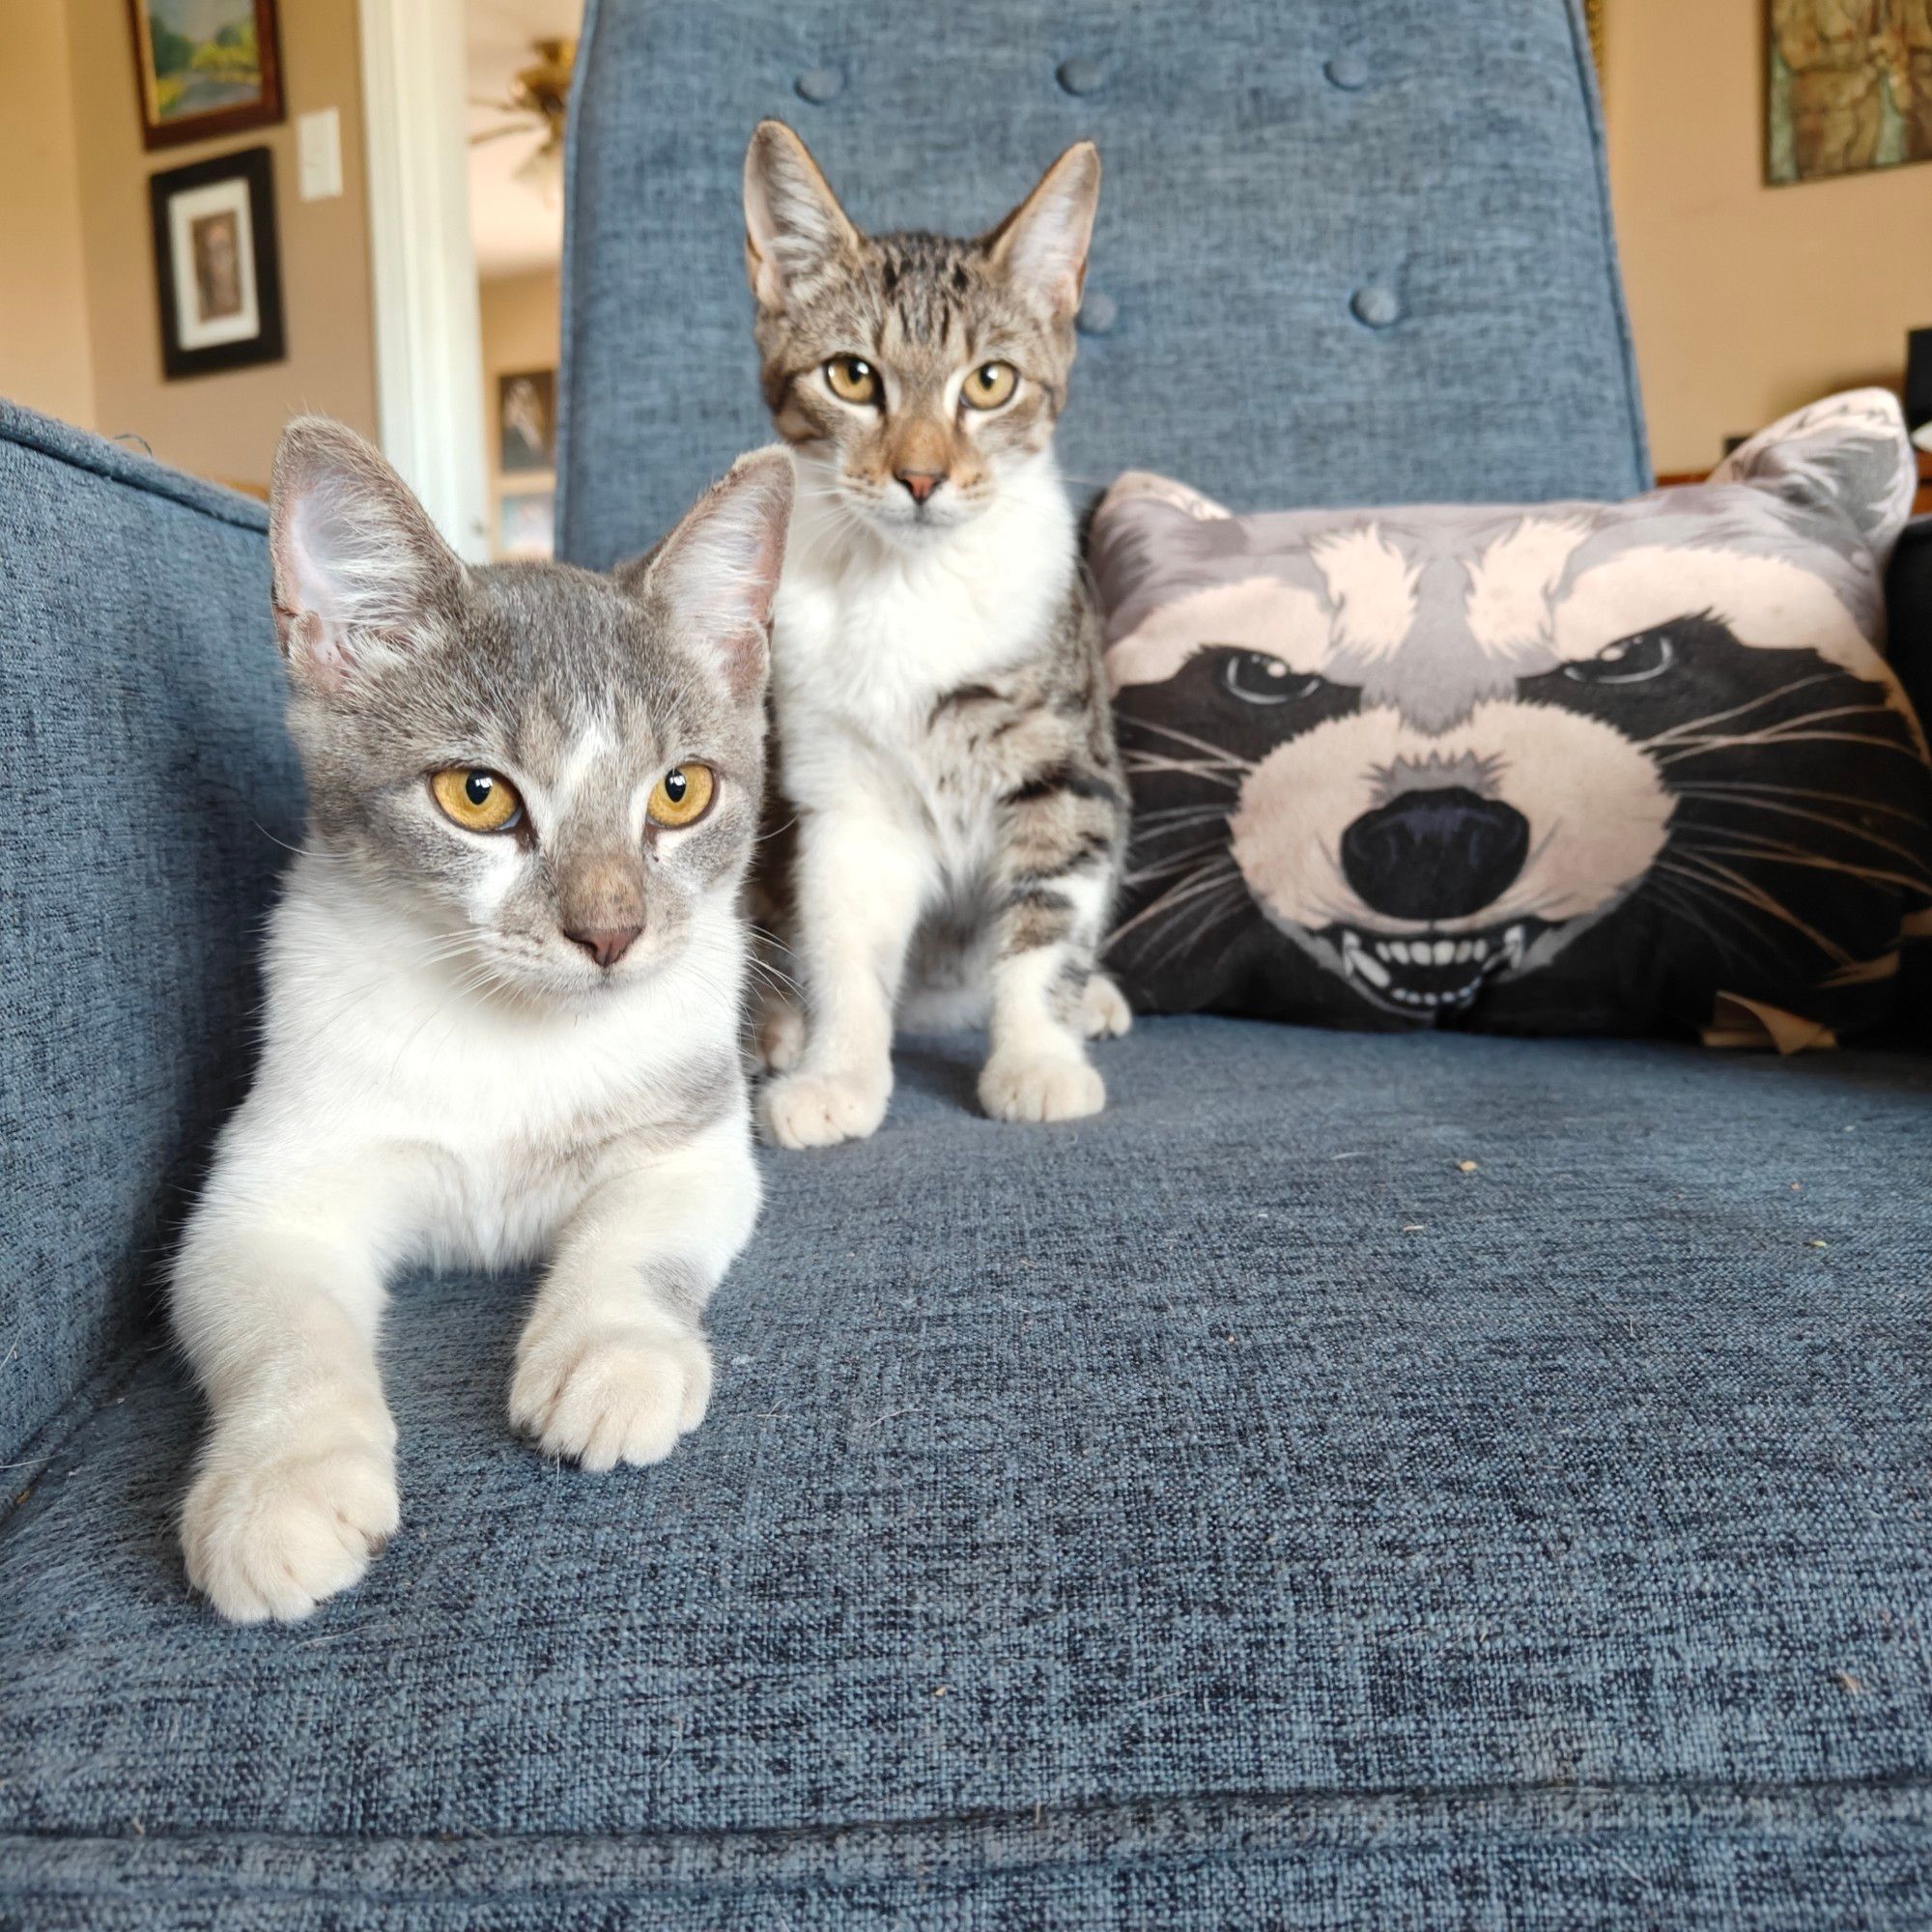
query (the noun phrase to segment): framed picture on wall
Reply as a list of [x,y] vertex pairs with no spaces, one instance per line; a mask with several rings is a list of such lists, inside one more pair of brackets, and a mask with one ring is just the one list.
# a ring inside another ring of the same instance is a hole
[[260,147],[153,175],[150,189],[164,376],[169,381],[284,358],[285,349],[270,151]]
[[554,468],[554,431],[555,371],[545,369],[502,374],[497,378],[499,469],[506,474],[548,471]]
[[128,0],[145,146],[150,150],[208,138],[281,121],[284,116],[275,0]]
[[553,555],[554,537],[554,491],[546,488],[504,495],[500,498],[495,554],[503,559],[544,558]]
[[1828,178],[1932,159],[1932,11],[1925,0],[1766,0],[1766,176],[1775,185]]

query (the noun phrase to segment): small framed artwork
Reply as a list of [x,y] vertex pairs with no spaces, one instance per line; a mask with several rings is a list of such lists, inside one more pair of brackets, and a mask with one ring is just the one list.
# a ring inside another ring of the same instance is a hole
[[205,139],[281,121],[284,116],[275,0],[128,0],[145,145],[149,150]]
[[553,369],[502,374],[498,379],[499,470],[505,474],[548,471],[554,469],[555,444],[554,430],[555,375]]
[[1921,0],[1768,0],[1766,26],[1766,176],[1771,185],[1803,182],[1932,160],[1932,14]]
[[169,381],[283,358],[285,349],[270,151],[260,147],[153,175],[150,189],[164,374]]
[[554,553],[554,497],[551,488],[503,495],[499,502],[497,554],[505,559],[549,558]]

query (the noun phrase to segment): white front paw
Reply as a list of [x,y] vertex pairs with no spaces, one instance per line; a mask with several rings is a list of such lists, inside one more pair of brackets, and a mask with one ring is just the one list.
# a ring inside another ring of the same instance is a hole
[[607,1471],[619,1462],[643,1465],[663,1460],[703,1419],[712,1388],[714,1369],[702,1335],[676,1328],[568,1321],[544,1326],[539,1317],[522,1340],[510,1396],[511,1422],[548,1454],[579,1462],[586,1470]]
[[1082,1021],[1085,1037],[1120,1037],[1127,1033],[1132,1023],[1131,1009],[1117,984],[1106,974],[1096,971],[1090,975],[1083,996],[1082,1007]]
[[765,1133],[772,1142],[788,1149],[822,1147],[870,1137],[882,1123],[889,1095],[889,1083],[845,1074],[795,1072],[774,1081],[762,1094],[760,1109]]
[[996,1051],[982,1069],[978,1091],[984,1111],[995,1119],[1018,1122],[1037,1122],[1069,1120],[1097,1114],[1105,1104],[1105,1087],[1100,1075],[1087,1061],[1069,1052]]
[[299,1620],[326,1599],[355,1583],[399,1525],[399,1504],[390,1441],[359,1433],[267,1445],[258,1430],[223,1432],[217,1428],[183,1509],[182,1539],[189,1579],[222,1616],[241,1623]]

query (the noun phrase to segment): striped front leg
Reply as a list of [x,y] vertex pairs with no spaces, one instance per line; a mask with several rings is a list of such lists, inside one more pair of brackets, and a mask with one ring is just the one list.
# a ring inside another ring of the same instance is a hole
[[1064,769],[1020,786],[1001,801],[995,886],[998,896],[997,952],[992,977],[991,1051],[978,1084],[981,1104],[991,1117],[1010,1121],[1052,1121],[1092,1116],[1105,1104],[1105,1087],[1084,1044],[1094,1027],[1090,983],[1096,980],[1094,959],[1117,888],[1124,806],[1113,781],[1102,775]]

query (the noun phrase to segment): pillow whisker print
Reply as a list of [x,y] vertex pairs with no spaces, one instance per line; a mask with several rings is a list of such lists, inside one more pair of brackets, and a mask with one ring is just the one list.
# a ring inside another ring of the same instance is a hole
[[1107,663],[1136,813],[1125,891],[1108,959],[1139,1003],[1378,1025],[1459,1024],[1530,1030],[1709,1029],[1735,1005],[1836,1031],[1882,1016],[1892,995],[1904,929],[1932,907],[1932,791],[1923,734],[1883,655],[1882,569],[1907,514],[1914,472],[1896,401],[1876,389],[1835,398],[1788,418],[1739,449],[1706,484],[1618,503],[1234,515],[1181,485],[1136,472],[1117,482],[1095,516],[1090,554],[1109,615]]

